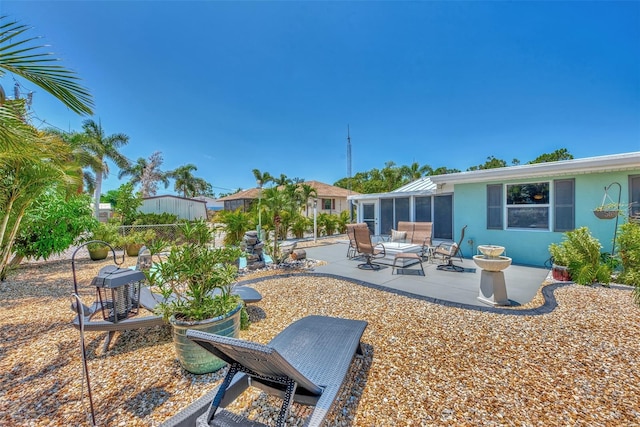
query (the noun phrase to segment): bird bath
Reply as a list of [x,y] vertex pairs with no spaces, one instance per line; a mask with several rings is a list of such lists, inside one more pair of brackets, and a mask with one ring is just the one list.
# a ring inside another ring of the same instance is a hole
[[507,296],[506,287],[503,270],[511,265],[512,259],[501,255],[505,249],[503,246],[489,245],[479,245],[478,250],[483,254],[473,256],[473,261],[482,269],[481,274],[480,292],[478,298],[482,302],[491,305],[509,305],[510,303]]

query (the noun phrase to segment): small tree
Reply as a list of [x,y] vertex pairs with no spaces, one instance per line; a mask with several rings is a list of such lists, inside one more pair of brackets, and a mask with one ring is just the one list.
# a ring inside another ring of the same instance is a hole
[[113,211],[119,216],[122,225],[132,225],[136,220],[138,213],[138,209],[142,204],[142,199],[139,194],[134,194],[134,187],[132,183],[127,183],[120,186],[117,191],[116,204]]

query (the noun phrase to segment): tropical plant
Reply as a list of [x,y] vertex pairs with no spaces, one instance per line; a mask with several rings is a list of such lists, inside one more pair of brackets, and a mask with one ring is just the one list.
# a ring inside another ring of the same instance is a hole
[[[0,87],[0,281],[6,278],[9,258],[13,250],[13,245],[24,217],[34,201],[53,187],[58,191],[66,192],[69,184],[78,185],[77,165],[71,165],[67,160],[72,156],[68,145],[60,143],[60,139],[48,137],[38,132],[26,122],[26,101],[21,99],[9,101],[2,95],[5,91]],[[59,64],[59,60],[43,46],[32,45],[36,37],[23,37],[30,28],[2,16],[0,20],[0,78],[8,72],[30,81],[54,96],[74,112],[81,114],[92,114],[93,101],[88,91],[79,84],[77,75]]]
[[[120,237],[119,232],[119,228],[116,224],[98,222],[91,230],[89,240],[99,240],[114,246],[118,245]],[[86,247],[91,250],[105,246],[99,243],[89,243]]]
[[13,245],[20,229],[23,218],[34,202],[47,191],[58,191],[65,195],[70,189],[77,189],[82,177],[77,175],[78,168],[65,162],[69,155],[69,146],[58,138],[53,138],[34,132],[33,144],[29,146],[29,155],[6,156],[0,160],[0,280],[5,280],[7,272],[9,259],[13,249]]
[[199,321],[221,316],[235,309],[242,301],[239,296],[231,294],[231,285],[235,280],[237,272],[236,262],[241,254],[240,248],[209,248],[208,243],[212,238],[210,229],[204,221],[192,223],[183,223],[180,228],[187,242],[183,245],[171,247],[169,255],[155,264],[156,268],[146,272],[149,284],[158,290],[163,295],[163,301],[158,305],[156,313],[166,319],[173,317],[185,321]]
[[269,172],[262,172],[258,169],[253,169],[252,172],[256,181],[257,185],[261,188],[266,184],[274,181],[274,179]]
[[239,209],[234,211],[219,211],[216,219],[223,225],[219,228],[226,234],[223,241],[225,245],[236,245],[240,243],[244,235],[250,228],[251,222],[251,218],[249,214]]
[[297,187],[297,194],[299,202],[305,210],[305,214],[308,218],[309,214],[309,199],[315,199],[318,197],[317,190],[309,184],[301,183]]
[[196,190],[195,177],[192,172],[196,171],[197,167],[192,164],[187,164],[179,167],[174,170],[167,173],[167,176],[175,180],[174,185],[174,190],[179,193],[181,193],[186,198],[195,193]]
[[149,245],[156,237],[156,232],[152,229],[149,228],[141,230],[134,230],[127,233],[118,237],[117,242],[117,246],[125,248],[131,245],[138,245],[136,246]]
[[0,77],[4,76],[5,72],[9,72],[25,79],[37,85],[52,95],[73,111],[79,114],[92,114],[93,101],[89,92],[78,83],[79,79],[76,73],[59,65],[59,59],[54,57],[46,45],[31,45],[41,37],[31,37],[23,38],[30,27],[11,20],[5,16],[0,16]]
[[95,175],[94,205],[96,218],[98,218],[99,212],[97,208],[99,206],[102,187],[103,178],[108,176],[109,172],[109,168],[107,160],[111,160],[121,169],[126,169],[130,167],[128,159],[117,150],[129,142],[129,137],[122,133],[106,135],[100,121],[96,122],[91,119],[87,119],[82,123],[83,132],[73,137],[79,140],[78,144],[82,146],[86,151],[94,156],[96,160],[93,167],[93,171]]
[[304,233],[310,230],[313,224],[311,219],[307,217],[301,215],[297,215],[291,222],[290,229],[294,236],[299,239],[304,237]]
[[169,184],[169,180],[164,172],[160,170],[163,160],[161,152],[156,151],[147,159],[140,157],[134,164],[122,169],[118,175],[119,179],[126,176],[131,176],[130,182],[135,185],[140,185],[140,191],[143,198],[157,195],[158,184],[163,183],[166,189]]
[[347,224],[349,224],[351,219],[349,211],[341,211],[337,217],[337,227],[338,233],[343,234],[347,233]]
[[558,262],[566,262],[574,282],[583,285],[589,285],[597,282],[606,285],[611,282],[611,270],[609,265],[603,261],[600,253],[602,247],[598,240],[592,236],[587,227],[583,227],[563,233],[564,240],[558,244],[551,244],[548,248],[554,259],[558,258]]
[[33,202],[32,206],[26,212],[14,244],[14,251],[15,255],[10,264],[17,265],[25,257],[36,259],[41,258],[45,260],[54,254],[60,254],[71,246],[81,244],[85,239],[85,232],[97,226],[98,222],[93,216],[90,196],[83,194],[74,194],[68,197],[55,191],[47,191],[43,195]]
[[618,252],[622,266],[622,272],[617,276],[616,281],[620,283],[634,286],[634,300],[640,307],[640,224],[637,222],[628,222],[621,225],[618,240],[619,250]]
[[318,215],[317,220],[318,229],[321,235],[330,236],[334,234],[338,225],[338,217],[335,215],[322,212]]
[[113,208],[115,215],[119,220],[121,225],[132,225],[136,221],[138,214],[138,208],[142,205],[143,201],[139,194],[134,193],[133,183],[129,182],[121,185],[117,191],[116,202]]

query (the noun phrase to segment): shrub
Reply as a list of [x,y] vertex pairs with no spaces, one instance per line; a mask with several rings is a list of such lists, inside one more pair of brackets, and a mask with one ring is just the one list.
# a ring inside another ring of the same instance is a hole
[[606,285],[611,282],[611,268],[607,263],[603,262],[600,252],[602,247],[598,240],[591,235],[587,227],[581,227],[564,233],[564,240],[559,244],[550,244],[549,250],[556,264],[563,264],[568,267],[574,282],[583,285],[588,285],[598,282]]
[[620,228],[620,233],[618,239],[620,261],[622,265],[622,271],[615,280],[618,282],[624,284],[635,286],[634,297],[636,304],[640,305],[640,225],[636,222],[630,222],[623,224]]

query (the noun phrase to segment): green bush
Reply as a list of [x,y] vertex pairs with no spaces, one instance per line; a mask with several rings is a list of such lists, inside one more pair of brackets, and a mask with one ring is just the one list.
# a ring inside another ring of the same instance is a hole
[[176,224],[178,221],[178,216],[176,215],[165,212],[160,214],[154,213],[138,213],[136,220],[134,221],[134,225],[155,225]]
[[611,269],[608,263],[603,262],[600,251],[602,247],[598,240],[591,235],[587,227],[581,227],[564,233],[564,240],[558,244],[554,243],[549,246],[549,251],[554,258],[554,262],[559,265],[564,265],[568,267],[573,281],[578,284],[585,285],[596,283],[600,283],[606,285],[611,282]]
[[223,224],[221,228],[225,232],[224,245],[235,245],[240,243],[244,236],[245,232],[249,230],[251,223],[250,214],[239,209],[234,211],[220,211],[217,216],[218,221]]
[[635,286],[634,297],[636,304],[640,305],[640,224],[636,222],[629,222],[621,225],[618,240],[620,261],[622,265],[622,271],[615,280],[618,282],[624,284]]

